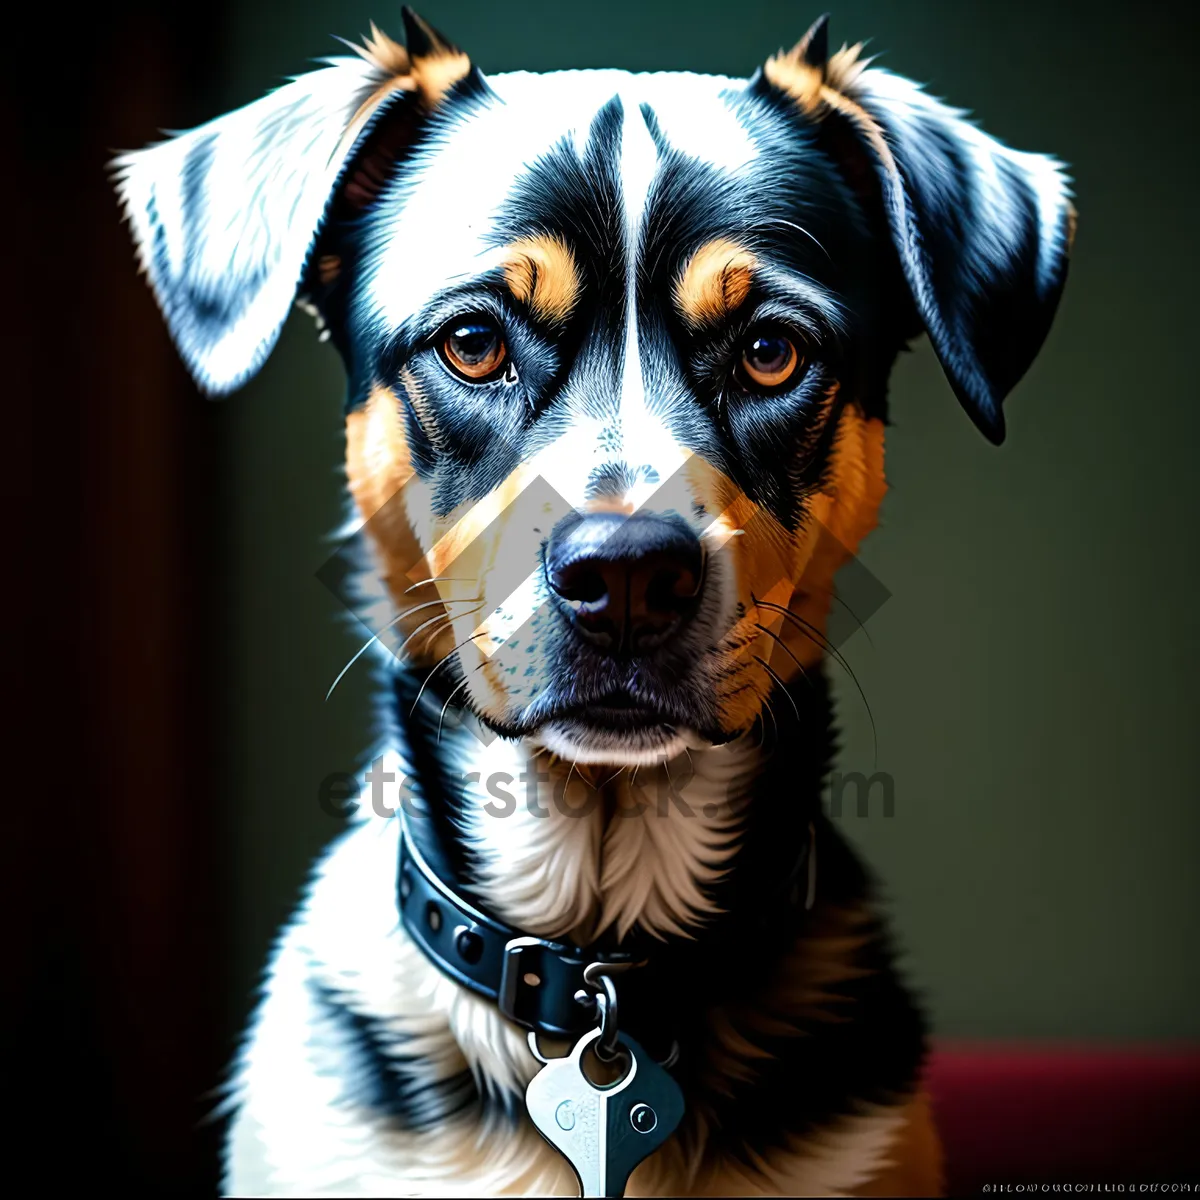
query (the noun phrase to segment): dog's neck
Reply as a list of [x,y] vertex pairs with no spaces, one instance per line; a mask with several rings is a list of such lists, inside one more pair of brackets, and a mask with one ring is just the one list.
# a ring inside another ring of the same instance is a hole
[[[622,939],[636,926],[655,938],[683,934],[717,910],[711,889],[738,849],[742,820],[763,760],[759,740],[745,737],[725,746],[685,752],[658,765],[578,768],[528,743],[495,742],[478,750],[473,770],[481,779],[465,809],[464,833],[476,862],[472,890],[506,922],[540,936],[573,939],[584,945],[607,933]],[[499,806],[486,791],[486,781],[501,772],[516,779],[515,810]]]
[[419,795],[426,799],[433,832],[447,846],[461,886],[494,916],[529,934],[590,944],[602,938],[613,944],[630,934],[653,939],[691,939],[721,915],[761,905],[764,890],[786,882],[820,809],[820,790],[831,750],[828,691],[822,674],[814,674],[800,683],[775,713],[788,712],[787,726],[757,726],[724,746],[689,750],[653,767],[582,767],[559,759],[533,743],[484,736],[464,723],[447,732],[439,715],[435,737],[419,716],[406,721],[403,681],[397,683],[402,740]]

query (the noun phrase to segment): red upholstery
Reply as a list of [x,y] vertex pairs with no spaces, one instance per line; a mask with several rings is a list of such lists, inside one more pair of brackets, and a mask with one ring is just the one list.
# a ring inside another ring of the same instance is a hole
[[948,1185],[951,1195],[978,1195],[986,1184],[1008,1183],[1189,1181],[1200,1192],[1200,1047],[1117,1049],[1027,1045],[941,1043],[934,1051],[927,1078],[946,1154]]

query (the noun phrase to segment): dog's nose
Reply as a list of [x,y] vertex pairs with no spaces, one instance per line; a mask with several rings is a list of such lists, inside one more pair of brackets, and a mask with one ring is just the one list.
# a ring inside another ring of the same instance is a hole
[[643,514],[598,513],[583,515],[574,513],[556,526],[545,550],[546,579],[586,641],[611,653],[642,654],[662,645],[695,610],[703,582],[704,556],[698,536],[678,517]]

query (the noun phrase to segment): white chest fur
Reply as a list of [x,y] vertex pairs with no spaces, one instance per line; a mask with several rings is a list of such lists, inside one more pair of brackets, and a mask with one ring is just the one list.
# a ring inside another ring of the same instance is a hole
[[[475,890],[492,910],[517,927],[545,936],[592,938],[613,927],[622,936],[637,924],[651,934],[681,934],[712,907],[703,889],[715,881],[736,849],[738,824],[759,758],[759,748],[744,737],[727,746],[686,752],[661,765],[600,770],[600,779],[583,776],[581,768],[499,739],[479,752],[478,776],[467,804],[467,833],[481,865]],[[512,805],[499,805],[485,785],[499,774],[522,780]]]

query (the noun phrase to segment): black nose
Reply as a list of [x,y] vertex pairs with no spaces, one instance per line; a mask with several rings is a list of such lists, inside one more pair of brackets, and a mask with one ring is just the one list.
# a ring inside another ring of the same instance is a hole
[[703,580],[704,554],[698,538],[680,518],[647,514],[598,513],[585,515],[573,514],[559,523],[547,544],[545,560],[548,581],[584,639],[611,653],[642,654],[664,643],[696,608]]

